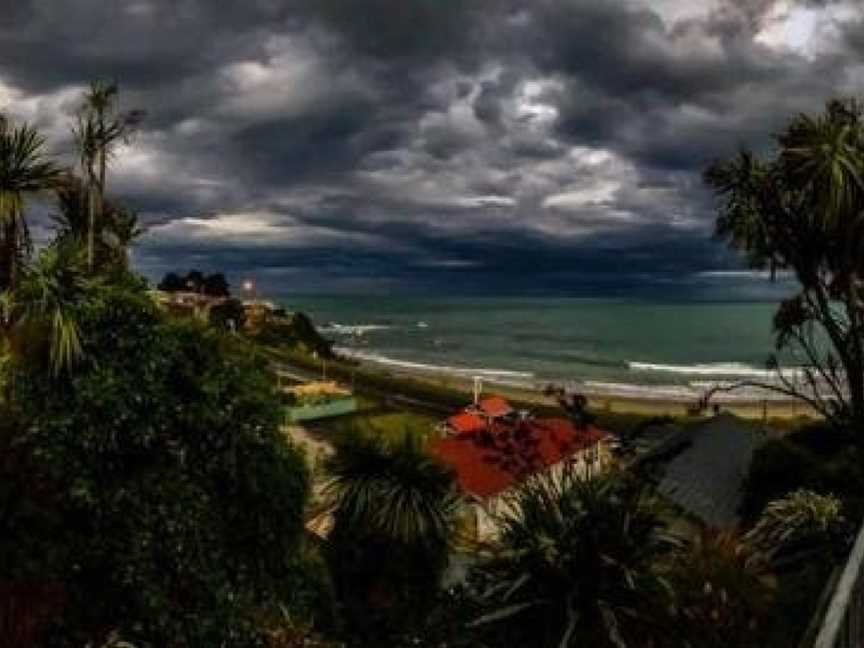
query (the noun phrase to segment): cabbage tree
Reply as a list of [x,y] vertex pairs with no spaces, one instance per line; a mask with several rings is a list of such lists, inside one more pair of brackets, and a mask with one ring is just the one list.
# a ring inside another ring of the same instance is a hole
[[34,126],[26,123],[16,125],[10,120],[0,115],[0,290],[16,288],[20,263],[30,248],[31,243],[26,218],[26,202],[30,197],[44,193],[54,187],[59,177],[59,170],[46,152],[45,139]]
[[836,428],[864,432],[864,111],[857,101],[830,101],[822,114],[796,116],[776,139],[777,149],[772,156],[761,158],[746,150],[733,159],[716,163],[706,172],[706,180],[718,196],[717,236],[744,254],[752,268],[768,271],[773,278],[779,270],[793,274],[799,290],[781,303],[773,319],[777,351],[795,357],[795,370],[785,370],[775,357],[769,365],[777,370],[777,381],[765,384],[749,381],[713,390],[729,390],[745,385],[764,387],[805,401]]

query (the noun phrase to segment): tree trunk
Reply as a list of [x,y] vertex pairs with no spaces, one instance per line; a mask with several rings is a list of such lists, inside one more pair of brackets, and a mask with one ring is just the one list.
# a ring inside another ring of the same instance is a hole
[[834,318],[831,308],[831,299],[821,280],[813,291],[818,309],[818,320],[824,328],[845,372],[845,383],[849,392],[841,405],[845,406],[850,422],[853,426],[852,432],[857,434],[858,430],[864,431],[860,426],[864,419],[864,359],[860,352],[861,348],[860,341],[855,339],[860,333],[856,326],[856,309],[853,300],[848,293],[844,297],[844,304],[849,322],[849,331],[843,331]]
[[97,206],[100,219],[104,224],[105,212],[105,203],[106,181],[107,162],[106,157],[107,153],[105,149],[105,142],[103,141],[99,156],[98,206]]
[[7,284],[2,287],[11,291],[15,290],[17,282],[17,269],[18,235],[17,218],[11,215],[9,219],[3,226],[2,238],[7,258],[3,259],[2,266],[3,278]]
[[853,272],[848,280],[846,300],[847,317],[849,321],[849,361],[846,367],[849,392],[850,412],[851,423],[856,437],[860,434],[864,435],[864,338],[864,307],[858,293],[858,279],[857,274]]
[[95,193],[91,176],[87,192],[88,216],[89,220],[88,227],[88,269],[92,272],[94,268],[95,226],[96,228],[96,214]]
[[864,435],[864,374],[860,365],[849,367],[850,374],[847,378],[850,394],[850,415],[853,434],[857,437]]
[[104,109],[100,109],[98,113],[99,136],[97,153],[98,165],[98,179],[94,178],[98,183],[96,194],[96,209],[101,223],[104,227],[105,219],[104,207],[107,161],[107,148],[108,144],[106,136],[106,117]]
[[107,165],[105,145],[104,142],[100,151],[99,174],[99,185],[100,201],[104,202],[106,187],[106,179]]

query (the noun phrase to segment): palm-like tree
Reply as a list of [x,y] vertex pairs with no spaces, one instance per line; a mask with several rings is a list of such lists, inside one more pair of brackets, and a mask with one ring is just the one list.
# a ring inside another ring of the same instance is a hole
[[512,645],[565,648],[580,646],[644,646],[665,644],[649,642],[660,631],[657,613],[668,599],[659,561],[677,546],[674,538],[665,534],[654,504],[639,489],[613,474],[587,479],[567,469],[560,478],[547,474],[531,478],[506,497],[499,521],[501,536],[496,552],[474,571],[474,578],[481,586],[484,615],[471,624],[476,630],[493,632],[512,640]]
[[[128,264],[128,250],[135,239],[143,233],[135,213],[118,206],[112,201],[103,201],[102,206],[102,217],[91,222],[88,206],[88,188],[80,178],[70,174],[65,176],[57,189],[56,194],[58,211],[53,216],[57,241],[77,241],[82,247],[88,246],[88,264],[91,245],[95,265],[113,264],[125,268]],[[91,242],[90,238],[91,231],[93,235]]]
[[145,230],[140,224],[136,212],[125,209],[112,210],[113,215],[110,228],[105,237],[105,242],[112,248],[114,260],[123,268],[127,268],[129,264],[129,251],[132,244],[137,238],[144,234]]
[[458,504],[450,472],[425,452],[420,435],[406,434],[388,443],[379,437],[355,436],[338,445],[336,454],[327,461],[325,467],[330,479],[325,492],[331,504],[335,523],[328,541],[327,553],[334,572],[334,580],[352,630],[364,638],[381,640],[416,620],[438,588],[442,573],[447,564],[452,524]]
[[857,218],[864,201],[864,123],[862,119],[862,105],[855,101],[845,102],[833,101],[828,104],[824,113],[817,116],[799,115],[779,138],[781,148],[781,162],[788,176],[794,183],[808,191],[813,201],[813,217],[822,227],[829,228],[844,225],[843,220]]
[[86,190],[83,196],[82,206],[88,215],[87,243],[88,265],[93,269],[94,261],[95,234],[97,214],[97,202],[96,174],[95,167],[98,156],[99,143],[98,138],[98,131],[94,117],[83,108],[76,117],[76,122],[72,129],[78,150],[79,164],[86,183]]
[[79,161],[86,184],[86,206],[89,224],[88,239],[88,263],[92,271],[95,261],[95,242],[98,219],[105,219],[105,198],[107,186],[107,170],[109,162],[119,145],[128,141],[143,116],[143,112],[136,110],[125,113],[119,113],[119,89],[117,83],[92,82],[84,97],[84,101],[72,129],[78,147]]
[[407,544],[426,544],[439,546],[447,543],[455,500],[451,476],[445,468],[425,452],[420,435],[407,433],[390,442],[371,436],[354,437],[339,445],[337,452],[326,465],[330,479],[327,490],[333,502],[336,518],[354,529],[382,535]]
[[762,386],[803,399],[838,429],[864,430],[864,106],[854,101],[831,101],[819,116],[799,115],[777,139],[779,155],[762,161],[746,151],[731,160],[713,165],[706,173],[706,179],[720,197],[717,236],[746,254],[753,268],[793,271],[802,289],[782,304],[774,321],[778,351],[792,349],[803,357],[794,376],[778,371],[777,381]]
[[842,512],[842,503],[834,495],[823,495],[804,489],[800,489],[767,504],[754,527],[743,537],[746,544],[756,555],[768,561],[783,560],[787,563],[845,556],[850,538],[849,528]]
[[671,564],[669,578],[674,594],[673,633],[663,645],[685,648],[723,648],[729,646],[753,648],[774,644],[767,639],[774,592],[770,586],[765,563],[749,552],[749,548],[733,533],[704,530],[687,544],[686,551],[678,552]]
[[69,241],[54,244],[43,249],[35,261],[23,267],[19,284],[15,292],[8,292],[3,304],[8,326],[8,335],[13,350],[19,359],[39,360],[46,351],[51,370],[55,376],[70,368],[82,356],[82,346],[77,321],[76,312],[91,283],[84,274],[84,251],[77,242]]
[[0,116],[0,289],[15,289],[19,265],[30,244],[29,232],[25,218],[25,202],[28,197],[45,192],[53,187],[59,178],[58,168],[46,155],[44,137],[32,126],[26,123],[15,126],[10,120]]

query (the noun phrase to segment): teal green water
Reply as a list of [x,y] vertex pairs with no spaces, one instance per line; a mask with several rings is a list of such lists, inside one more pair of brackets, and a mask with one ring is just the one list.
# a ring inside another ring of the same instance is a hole
[[771,322],[776,303],[670,303],[557,298],[465,297],[300,296],[279,300],[287,307],[309,313],[324,333],[346,352],[386,365],[411,367],[429,371],[453,371],[508,382],[533,384],[550,381],[571,381],[592,386],[613,384],[622,390],[657,389],[663,386],[698,386],[704,382],[762,375],[772,349]]

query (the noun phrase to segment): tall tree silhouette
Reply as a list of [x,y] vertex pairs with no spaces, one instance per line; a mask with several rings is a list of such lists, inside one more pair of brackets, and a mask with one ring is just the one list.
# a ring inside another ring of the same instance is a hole
[[117,84],[94,81],[86,92],[72,129],[78,148],[79,162],[86,185],[86,201],[89,223],[87,251],[89,268],[93,269],[95,261],[95,239],[97,228],[97,220],[105,217],[104,205],[107,186],[107,168],[119,145],[128,142],[144,115],[143,111],[133,110],[125,113],[119,111],[119,88]]

